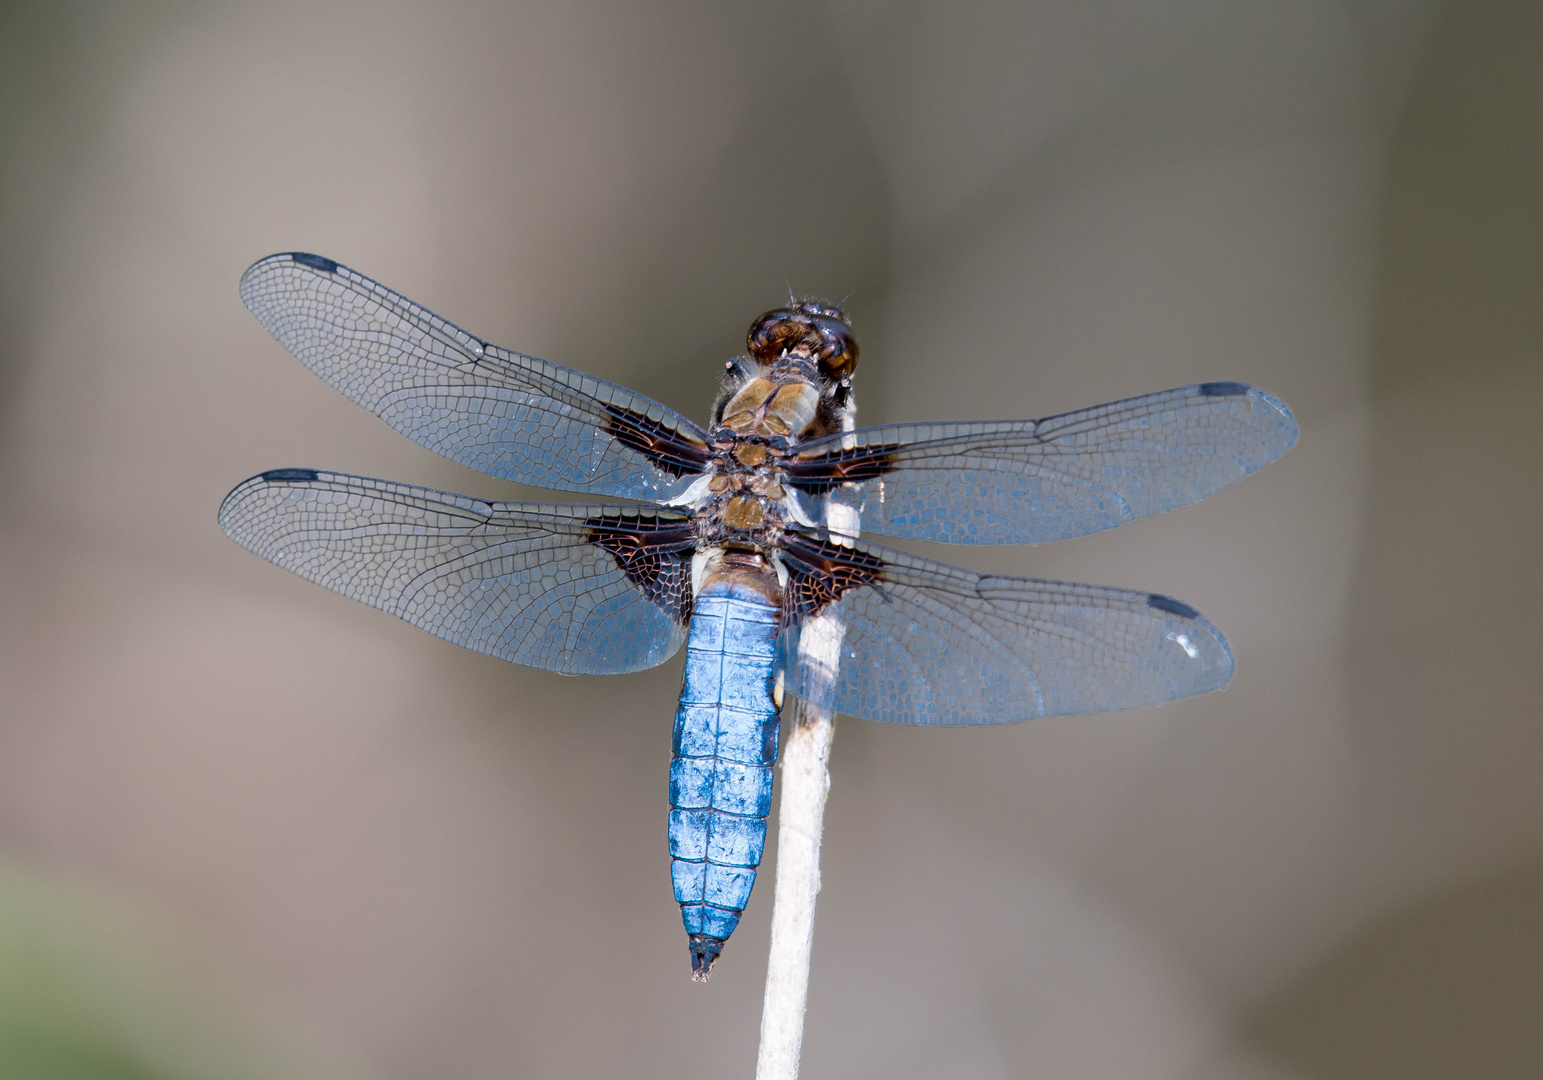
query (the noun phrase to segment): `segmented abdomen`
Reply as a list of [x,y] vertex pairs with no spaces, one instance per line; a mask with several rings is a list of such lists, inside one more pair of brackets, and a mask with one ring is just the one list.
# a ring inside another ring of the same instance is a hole
[[761,594],[741,584],[721,582],[706,585],[696,598],[688,639],[684,682],[674,728],[669,835],[675,893],[690,940],[695,977],[705,978],[725,939],[732,933],[747,902],[763,852],[779,733],[778,707],[773,698],[780,610]]

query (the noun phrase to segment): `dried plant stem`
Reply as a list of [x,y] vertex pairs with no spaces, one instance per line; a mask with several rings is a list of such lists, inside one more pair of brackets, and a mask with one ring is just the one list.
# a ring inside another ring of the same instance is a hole
[[[810,970],[816,899],[820,888],[820,854],[825,803],[830,788],[829,759],[834,732],[835,710],[798,696],[792,703],[789,734],[783,750],[776,874],[768,966],[755,1080],[796,1080],[799,1070]],[[796,660],[799,687],[813,699],[833,703],[846,627],[834,606],[807,620],[800,629]],[[858,537],[859,508],[834,495],[824,502],[824,523],[834,542],[850,544]],[[849,435],[855,428],[857,405],[849,392],[841,418],[841,429]]]
[[828,763],[834,728],[834,713],[795,698],[791,712],[791,729],[783,752],[776,875],[769,958],[756,1080],[797,1080],[809,978],[816,898],[820,885],[819,861],[825,801],[830,787]]

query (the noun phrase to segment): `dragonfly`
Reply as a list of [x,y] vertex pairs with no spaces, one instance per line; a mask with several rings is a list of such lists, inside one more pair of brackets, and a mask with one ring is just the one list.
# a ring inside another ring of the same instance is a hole
[[399,617],[453,644],[520,664],[568,675],[629,673],[659,665],[686,646],[682,688],[674,724],[666,834],[694,978],[705,981],[746,907],[764,848],[785,694],[855,717],[902,724],[984,726],[1150,705],[1226,687],[1235,669],[1224,635],[1192,606],[1161,593],[973,572],[868,542],[866,534],[968,545],[1033,544],[1090,534],[1199,501],[1278,459],[1297,441],[1297,422],[1281,400],[1239,381],[1203,382],[1036,420],[900,423],[857,429],[852,379],[859,352],[848,318],[836,305],[793,300],[752,323],[745,354],[726,363],[707,427],[622,386],[489,343],[335,260],[293,251],[260,259],[241,277],[241,298],[258,321],[314,374],[424,447],[495,478],[625,501],[592,504],[500,502],[309,467],[272,469],[237,485],[220,506],[219,525],[238,544],[305,579]]

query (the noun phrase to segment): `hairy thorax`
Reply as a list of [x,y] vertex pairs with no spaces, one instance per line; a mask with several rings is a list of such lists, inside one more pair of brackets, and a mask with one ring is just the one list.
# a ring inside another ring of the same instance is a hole
[[852,428],[850,376],[858,350],[840,310],[807,300],[765,314],[753,324],[747,338],[751,356],[728,363],[722,391],[714,409],[711,443],[713,456],[705,475],[684,500],[696,510],[698,552],[693,575],[697,584],[729,574],[779,602],[783,575],[778,553],[788,524],[813,525],[797,493],[788,485],[784,465],[799,444]]

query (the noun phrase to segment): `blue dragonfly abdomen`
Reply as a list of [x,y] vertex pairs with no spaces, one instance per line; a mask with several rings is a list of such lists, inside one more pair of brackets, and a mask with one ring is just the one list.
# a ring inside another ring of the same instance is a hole
[[780,606],[751,585],[732,580],[707,583],[695,599],[689,632],[683,685],[675,722],[670,783],[669,839],[674,889],[689,939],[694,978],[705,979],[747,903],[763,852],[778,747],[780,695],[777,690]]

